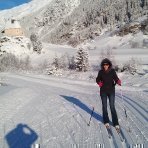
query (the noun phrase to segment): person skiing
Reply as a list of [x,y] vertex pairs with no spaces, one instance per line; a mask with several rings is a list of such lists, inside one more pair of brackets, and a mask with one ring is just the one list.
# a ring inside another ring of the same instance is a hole
[[115,71],[112,67],[112,62],[108,59],[106,58],[102,60],[101,65],[101,69],[98,73],[98,75],[96,79],[96,83],[99,85],[100,89],[100,94],[102,102],[102,104],[103,120],[105,125],[108,129],[110,127],[109,122],[109,120],[107,108],[107,98],[109,99],[109,103],[112,117],[112,122],[114,127],[119,131],[119,129],[120,129],[117,115],[115,107],[115,85],[117,84],[121,86],[121,81],[118,77]]

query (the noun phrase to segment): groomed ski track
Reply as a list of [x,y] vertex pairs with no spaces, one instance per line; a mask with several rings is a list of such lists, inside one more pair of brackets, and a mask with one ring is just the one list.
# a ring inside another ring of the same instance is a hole
[[[8,143],[5,136],[17,127],[19,123],[25,124],[35,131],[38,137],[34,144],[40,144],[41,148],[86,148],[97,148],[103,146],[106,148],[128,148],[137,144],[144,144],[144,146],[148,146],[148,127],[147,123],[148,119],[147,116],[148,96],[147,92],[131,91],[127,91],[123,90],[123,99],[122,99],[119,88],[116,92],[116,107],[122,131],[125,141],[121,142],[120,138],[112,126],[113,135],[111,139],[109,139],[107,132],[102,122],[101,100],[100,99],[98,86],[94,83],[85,81],[72,80],[64,78],[58,78],[43,76],[37,76],[18,74],[10,74],[6,73],[0,75],[5,78],[5,85],[0,87],[0,148],[9,148]],[[95,109],[92,120],[89,127],[88,124],[93,105]],[[123,104],[124,103],[128,115],[126,119]],[[18,138],[14,138],[14,143],[17,143]],[[109,111],[110,119],[112,118]]]

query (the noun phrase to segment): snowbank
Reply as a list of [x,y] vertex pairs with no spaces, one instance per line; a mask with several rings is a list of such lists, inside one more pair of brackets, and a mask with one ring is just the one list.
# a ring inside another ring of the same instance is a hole
[[3,36],[5,37],[1,37],[0,40],[1,51],[0,52],[1,54],[6,53],[10,53],[15,55],[18,56],[30,55],[33,51],[32,50],[32,46],[30,41],[31,40],[27,38],[22,36],[15,37],[11,37]]

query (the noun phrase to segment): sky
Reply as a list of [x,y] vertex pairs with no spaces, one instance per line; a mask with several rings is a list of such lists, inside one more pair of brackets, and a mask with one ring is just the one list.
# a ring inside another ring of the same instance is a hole
[[17,6],[21,5],[30,1],[31,0],[0,0],[0,10],[10,9]]

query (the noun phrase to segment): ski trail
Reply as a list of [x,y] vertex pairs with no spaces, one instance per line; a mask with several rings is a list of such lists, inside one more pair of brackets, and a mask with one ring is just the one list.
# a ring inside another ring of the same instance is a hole
[[123,96],[125,99],[131,101],[129,102],[133,102],[131,103],[136,106],[136,109],[137,107],[139,111],[143,113],[144,110],[145,115],[146,113],[147,115],[148,111],[146,108],[139,104],[141,102],[140,99],[138,103],[132,99],[124,95]]
[[103,124],[100,124],[100,127],[102,131],[102,135],[104,144],[104,147],[111,148],[117,148],[117,146],[115,140],[113,138],[109,139],[108,136],[108,134]]
[[128,91],[126,92],[124,92],[123,96],[128,97],[127,100],[128,98],[135,102],[139,105],[146,110],[147,110],[148,102],[148,98],[147,100],[148,96],[148,95],[143,92],[138,92],[132,93]]
[[[148,121],[147,116],[147,115],[146,111],[147,113],[146,109],[145,109],[141,107],[140,107],[138,103],[133,103],[136,101],[134,101],[128,97],[125,97],[123,94],[123,99],[125,104],[129,106],[131,106],[132,109],[134,113],[135,111],[137,115],[138,113],[138,117],[141,117],[139,118],[143,117],[143,119],[141,119],[141,121],[146,122]],[[115,95],[120,98],[122,98],[118,95]]]
[[[145,132],[146,128],[145,124],[142,122],[143,121],[143,118],[142,121],[140,120],[139,119],[139,115],[137,119],[137,116],[134,116],[138,114],[137,113],[135,109],[134,111],[132,107],[134,106],[129,106],[129,104],[125,102],[124,102],[128,110],[127,111],[128,117],[127,117],[128,119],[126,120],[129,120],[129,124],[132,126],[130,127],[132,131],[130,131],[132,132],[128,134],[130,134],[132,139],[133,139],[134,143],[138,142],[137,141],[137,139],[140,143],[144,143],[147,142],[147,135],[144,135],[148,132]],[[123,110],[122,112],[124,112],[124,111],[123,107],[118,100],[118,97],[116,102],[118,103],[118,104]],[[120,96],[119,98],[121,99]]]
[[[100,127],[100,131],[101,129],[100,133],[102,134],[102,138],[104,143],[104,147],[106,147],[109,148],[107,147],[112,148],[118,148],[118,144],[114,136],[114,135],[110,138],[109,139],[107,131],[105,127],[101,122],[99,125]],[[99,97],[99,101],[98,99],[96,100],[95,101],[95,102],[98,107],[98,112],[102,112],[102,104],[100,96]],[[98,96],[94,97],[97,98],[98,98]],[[119,143],[121,142],[119,141],[118,141]]]
[[[119,136],[113,128],[113,137],[109,140],[107,132],[102,122],[102,105],[98,90],[98,88],[96,88],[91,83],[88,87],[86,83],[82,84],[78,82],[74,85],[72,84],[73,80],[69,80],[65,83],[59,79],[58,81],[53,79],[50,81],[45,79],[39,78],[30,78],[23,76],[8,76],[8,87],[9,91],[1,94],[2,98],[0,103],[4,104],[8,107],[0,106],[0,116],[4,117],[9,114],[6,119],[2,119],[0,127],[0,131],[2,131],[2,139],[0,136],[0,145],[6,148],[8,147],[4,137],[8,132],[10,130],[14,129],[18,123],[25,123],[32,127],[38,134],[38,140],[34,143],[38,143],[44,147],[59,147],[63,148],[72,146],[75,147],[87,148],[94,147],[99,147],[104,145],[105,148],[128,148],[132,144],[143,143],[147,146],[147,136],[146,115],[147,111],[144,104],[138,102],[137,98],[129,97],[130,93],[123,96],[123,100],[125,104],[127,111],[129,124],[131,125],[131,133],[127,131],[127,125],[121,100],[119,93],[117,93],[116,98],[116,106],[120,121],[122,130],[126,142],[121,142]],[[91,126],[87,126],[88,121],[89,121],[92,109],[92,105],[95,108],[90,125]],[[11,100],[17,101],[16,98],[19,98],[17,103],[11,106]],[[13,111],[12,107],[18,109]],[[9,87],[11,84],[12,88]]]

